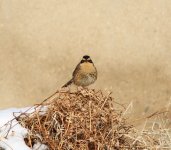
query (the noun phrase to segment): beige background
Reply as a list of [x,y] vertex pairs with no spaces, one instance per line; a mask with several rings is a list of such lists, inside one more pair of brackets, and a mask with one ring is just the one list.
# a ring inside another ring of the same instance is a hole
[[99,89],[109,89],[113,91],[113,95],[117,101],[128,104],[133,100],[134,114],[143,114],[143,112],[152,112],[161,108],[168,104],[171,96],[171,0],[47,0],[0,0],[0,108],[28,106],[40,102],[59,88],[70,79],[73,70],[84,54],[89,54],[97,67],[99,75],[97,81],[94,86]]

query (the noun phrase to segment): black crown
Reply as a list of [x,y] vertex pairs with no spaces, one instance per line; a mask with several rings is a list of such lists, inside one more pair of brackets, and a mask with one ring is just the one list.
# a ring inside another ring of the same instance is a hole
[[91,57],[87,55],[84,55],[83,58],[87,60],[87,59]]

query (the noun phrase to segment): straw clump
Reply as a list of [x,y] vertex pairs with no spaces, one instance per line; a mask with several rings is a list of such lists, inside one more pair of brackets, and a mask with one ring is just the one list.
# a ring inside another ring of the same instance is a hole
[[22,115],[17,119],[21,125],[28,129],[28,134],[25,140],[26,144],[33,149],[35,143],[39,143],[47,145],[48,149],[53,150],[112,150],[116,149],[120,150],[125,149],[145,149],[145,145],[137,140],[135,143],[134,139],[127,135],[134,132],[133,126],[128,124],[126,119],[123,116],[124,108],[114,101],[110,93],[104,94],[100,91],[89,89],[84,89],[72,93],[68,91],[59,91],[54,98],[50,100],[45,102],[32,113],[28,114]]

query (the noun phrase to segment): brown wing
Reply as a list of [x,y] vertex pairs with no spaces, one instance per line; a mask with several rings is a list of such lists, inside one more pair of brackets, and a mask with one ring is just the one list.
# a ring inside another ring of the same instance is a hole
[[73,72],[72,76],[74,77],[80,69],[80,62],[76,67],[74,71]]

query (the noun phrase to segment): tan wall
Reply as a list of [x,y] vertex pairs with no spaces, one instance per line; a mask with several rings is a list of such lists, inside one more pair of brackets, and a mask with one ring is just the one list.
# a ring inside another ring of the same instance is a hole
[[95,85],[97,88],[106,89],[111,89],[117,101],[128,103],[133,100],[137,110],[141,113],[149,109],[156,110],[167,104],[171,95],[171,0],[19,0],[0,0],[0,108],[9,107],[16,107],[27,106],[38,102],[47,97],[71,78],[71,74],[76,65],[84,54],[90,54],[97,67],[99,74],[98,80]]

